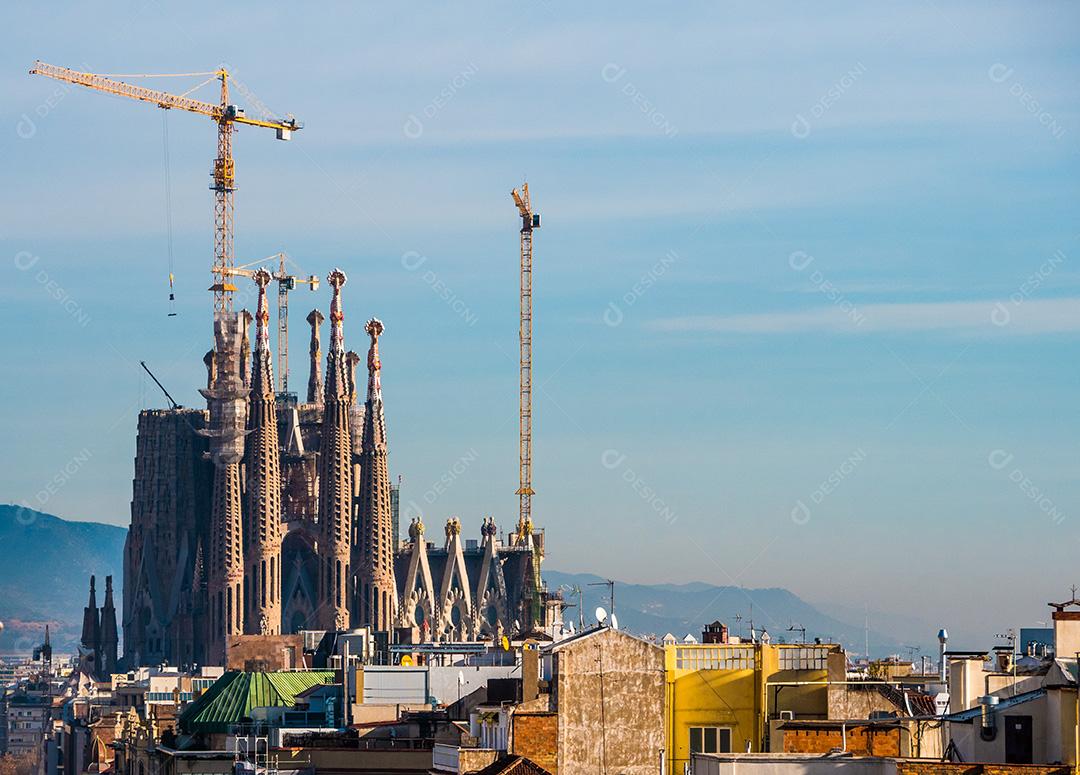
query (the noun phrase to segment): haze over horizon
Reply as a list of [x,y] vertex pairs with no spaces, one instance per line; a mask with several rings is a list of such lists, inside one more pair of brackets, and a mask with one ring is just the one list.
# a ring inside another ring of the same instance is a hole
[[[199,115],[167,114],[178,317],[168,318],[163,111],[26,75],[35,59],[100,73],[197,72],[226,64],[243,85],[240,105],[296,115],[306,126],[289,144],[246,127],[237,133],[237,253],[241,264],[285,249],[305,274],[345,269],[346,347],[363,347],[363,321],[378,315],[392,475],[403,477],[403,520],[419,510],[431,526],[459,514],[472,538],[488,513],[506,530],[516,521],[518,224],[509,192],[526,175],[544,223],[536,238],[536,523],[546,529],[549,567],[634,581],[784,587],[804,598],[940,621],[967,647],[988,646],[995,633],[1048,618],[1045,602],[1067,598],[1080,539],[1080,373],[1077,366],[1080,296],[1075,203],[1080,192],[1079,9],[1069,3],[819,8],[693,5],[667,9],[662,23],[645,4],[621,4],[617,12],[555,6],[403,9],[330,3],[322,14],[301,6],[238,10],[198,1],[177,9],[134,0],[104,9],[69,4],[62,18],[43,8],[10,8],[12,38],[0,56],[5,105],[0,143],[9,182],[0,192],[6,282],[0,286],[5,444],[0,498],[68,518],[127,525],[138,409],[167,405],[138,365],[144,359],[181,404],[198,407],[209,342],[213,124]],[[326,288],[292,292],[292,385],[307,383],[307,310],[329,308]],[[202,79],[148,80],[152,86],[181,92]]]

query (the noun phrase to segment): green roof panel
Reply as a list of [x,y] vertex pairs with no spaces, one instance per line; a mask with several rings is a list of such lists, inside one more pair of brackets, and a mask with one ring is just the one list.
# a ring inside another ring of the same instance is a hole
[[230,727],[250,718],[252,709],[264,707],[294,707],[296,696],[315,686],[335,683],[333,671],[317,670],[311,671],[245,672],[229,670],[183,711],[180,717],[181,728],[187,733],[227,733]]

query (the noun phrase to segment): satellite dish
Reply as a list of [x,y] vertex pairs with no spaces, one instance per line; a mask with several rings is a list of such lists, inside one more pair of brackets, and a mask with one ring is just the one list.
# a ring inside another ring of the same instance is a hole
[[606,620],[608,615],[606,611],[603,607],[597,607],[595,610],[595,616],[598,623],[602,625]]
[[618,630],[619,626],[617,616],[612,612],[610,619],[610,625],[613,629]]

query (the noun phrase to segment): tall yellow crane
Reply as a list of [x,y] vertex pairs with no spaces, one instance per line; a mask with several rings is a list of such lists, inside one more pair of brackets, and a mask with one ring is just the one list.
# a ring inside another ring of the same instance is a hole
[[520,192],[515,188],[511,193],[522,221],[520,232],[520,314],[519,337],[520,363],[519,394],[519,490],[519,525],[531,524],[532,468],[532,265],[533,258],[532,231],[540,226],[540,216],[532,211],[528,184],[524,183]]
[[[204,84],[216,79],[220,81],[220,103],[216,104],[192,98],[129,84],[104,75],[82,72],[37,61],[29,72],[111,94],[151,103],[162,109],[179,109],[208,116],[218,124],[217,154],[211,172],[212,183],[210,187],[215,193],[214,223],[215,227],[215,253],[212,267],[213,283],[209,290],[214,292],[215,312],[232,311],[232,293],[237,289],[231,280],[230,270],[235,266],[233,220],[235,181],[235,166],[232,151],[232,135],[237,124],[275,129],[278,140],[289,140],[293,132],[303,127],[295,118],[248,118],[242,109],[229,101],[229,73],[225,68],[203,73],[168,74],[174,76],[211,76]],[[120,77],[156,77],[146,74],[119,76]]]
[[532,538],[531,497],[535,494],[532,485],[532,352],[533,302],[532,298],[533,230],[540,227],[540,215],[532,210],[528,182],[522,184],[520,193],[516,188],[510,193],[521,217],[520,240],[520,310],[519,333],[520,366],[519,383],[519,490],[519,513],[518,532],[519,540],[526,540],[532,543],[533,551],[532,575],[529,583],[531,625],[538,624],[540,619],[540,591],[541,587],[539,547]]

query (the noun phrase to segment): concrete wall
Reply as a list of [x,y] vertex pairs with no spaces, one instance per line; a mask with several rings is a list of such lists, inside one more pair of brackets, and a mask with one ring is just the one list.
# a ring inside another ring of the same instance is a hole
[[1052,615],[1054,627],[1055,655],[1064,659],[1074,658],[1080,650],[1080,611],[1055,611]]
[[[362,683],[358,680],[358,686],[362,686],[363,702],[377,704],[424,704],[429,697],[434,697],[439,704],[448,705],[480,688],[486,688],[488,679],[495,678],[520,677],[520,668],[516,666],[423,666],[410,667],[366,665],[363,669]],[[464,679],[459,696],[459,677]]]
[[571,639],[555,646],[553,670],[554,687],[553,700],[558,716],[558,772],[570,774],[604,771],[629,775],[656,775],[660,768],[660,757],[664,744],[664,653],[661,648],[617,630],[606,628],[584,636]]
[[298,668],[303,657],[303,635],[239,635],[228,639],[226,650],[227,670],[264,671],[291,670]]
[[486,688],[488,679],[499,678],[521,677],[521,672],[519,666],[510,665],[506,666],[429,666],[429,690],[439,703],[448,705],[457,701],[459,697],[459,675],[464,678],[464,683],[460,688],[460,697],[464,697],[479,688]]
[[845,759],[835,759],[809,758],[797,755],[768,754],[714,755],[694,754],[692,760],[692,775],[897,775],[897,763],[893,760],[877,758]]
[[1074,739],[1076,719],[1075,710],[1076,696],[1073,690],[1049,690],[1045,696],[996,712],[997,735],[990,741],[982,740],[979,733],[980,721],[976,720],[970,724],[953,722],[948,723],[946,732],[956,744],[957,748],[966,761],[1005,762],[1005,727],[1009,716],[1032,716],[1033,757],[1034,763],[1049,763],[1053,762],[1074,763]]
[[[689,736],[691,727],[717,727],[730,729],[731,751],[760,751],[768,733],[767,719],[776,719],[783,710],[793,713],[796,719],[825,719],[830,717],[830,704],[834,696],[843,696],[843,690],[824,685],[831,675],[836,680],[844,680],[846,660],[839,647],[826,644],[800,645],[758,644],[730,644],[726,646],[674,644],[665,647],[667,768],[670,773],[680,773],[689,760]],[[768,740],[770,750],[781,750],[777,742]],[[806,661],[791,658],[805,654]]]

